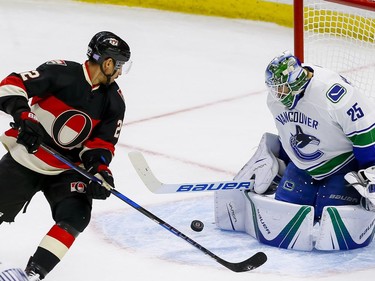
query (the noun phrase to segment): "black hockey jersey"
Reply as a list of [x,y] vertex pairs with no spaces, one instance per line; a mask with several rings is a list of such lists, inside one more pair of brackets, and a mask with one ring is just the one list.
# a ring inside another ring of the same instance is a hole
[[[109,85],[92,85],[87,63],[81,64],[75,62],[59,60],[55,60],[44,63],[35,70],[21,73],[12,73],[0,83],[0,110],[5,110],[4,105],[9,99],[22,97],[30,101],[31,110],[35,114],[47,133],[44,142],[58,151],[73,162],[80,164],[80,157],[85,151],[98,148],[108,150],[113,157],[122,126],[125,112],[125,103],[121,91],[116,82]],[[70,168],[41,149],[34,154],[29,154],[23,145],[17,144],[16,140],[18,132],[14,129],[10,129],[2,135],[0,139],[15,160],[30,169],[43,174],[54,175]]]

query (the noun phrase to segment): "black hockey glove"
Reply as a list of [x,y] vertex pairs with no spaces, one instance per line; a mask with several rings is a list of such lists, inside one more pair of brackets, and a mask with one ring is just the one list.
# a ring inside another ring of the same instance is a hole
[[16,113],[14,117],[15,123],[14,127],[16,127],[19,132],[17,138],[17,143],[24,145],[29,153],[33,154],[37,151],[39,147],[43,140],[44,134],[44,130],[34,113],[27,111]]
[[114,180],[108,166],[111,161],[112,157],[112,153],[105,149],[95,148],[84,152],[81,157],[86,170],[96,177],[103,181],[102,185],[92,181],[90,181],[86,191],[87,194],[91,196],[95,199],[105,199],[110,196],[110,192],[107,185],[109,185],[114,189]]
[[95,199],[101,199],[103,200],[109,197],[111,193],[109,190],[110,188],[114,188],[114,180],[111,172],[107,166],[103,164],[98,164],[94,166],[91,169],[87,170],[97,178],[101,180],[103,184],[101,186],[98,182],[90,181],[87,187],[86,194],[90,196]]

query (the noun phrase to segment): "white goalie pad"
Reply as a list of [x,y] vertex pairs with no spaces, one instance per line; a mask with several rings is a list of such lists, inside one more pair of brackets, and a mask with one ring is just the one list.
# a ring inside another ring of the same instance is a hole
[[271,197],[250,192],[236,191],[220,191],[215,193],[215,222],[218,227],[223,230],[232,230],[245,232],[259,241],[264,244],[277,247],[298,250],[310,251],[313,247],[313,235],[312,235],[314,215],[314,208],[310,206],[304,206],[277,201]]
[[246,200],[246,210],[245,231],[250,235],[262,243],[272,246],[281,248],[305,251],[311,251],[313,248],[313,235],[314,213],[314,208],[310,206],[293,204],[275,200],[273,197],[261,195],[249,192],[245,192]]
[[368,246],[373,240],[375,232],[375,212],[365,210],[360,205],[328,206],[323,209],[322,217],[320,223],[314,224],[314,207],[310,206],[293,204],[276,200],[270,195],[260,195],[252,192],[244,191],[221,191],[215,193],[215,220],[216,224],[220,229],[240,231],[245,232],[259,241],[264,244],[280,248],[305,251],[310,251],[314,249],[323,251],[344,250],[349,250]]
[[216,191],[214,195],[214,204],[215,222],[218,227],[223,230],[241,231],[245,231],[245,199],[242,191],[233,190],[235,191]]
[[375,213],[364,210],[363,208],[357,205],[352,206],[348,205],[344,206],[334,206],[325,207],[323,210],[320,229],[316,242],[315,248],[319,250],[349,250],[364,247],[370,244],[373,240],[375,223]]

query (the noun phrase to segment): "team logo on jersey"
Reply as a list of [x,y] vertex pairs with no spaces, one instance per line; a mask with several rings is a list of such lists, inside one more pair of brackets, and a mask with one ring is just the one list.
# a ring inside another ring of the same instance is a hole
[[61,113],[54,121],[52,128],[52,136],[55,142],[59,145],[64,148],[71,148],[79,145],[85,141],[90,135],[93,128],[92,121],[88,115],[81,111],[77,110],[68,110]]
[[285,181],[282,187],[284,189],[288,191],[290,191],[294,190],[295,186],[295,183],[290,181]]
[[346,88],[339,84],[334,84],[328,91],[326,95],[330,101],[334,103],[338,103],[341,99],[347,92]]
[[296,134],[291,136],[290,141],[291,148],[292,148],[296,156],[300,159],[306,161],[313,161],[320,158],[323,154],[317,147],[319,145],[320,141],[319,139],[314,136],[310,135],[304,133],[299,125],[296,125]]
[[71,188],[71,192],[85,193],[86,191],[86,184],[82,182],[71,182],[70,185]]

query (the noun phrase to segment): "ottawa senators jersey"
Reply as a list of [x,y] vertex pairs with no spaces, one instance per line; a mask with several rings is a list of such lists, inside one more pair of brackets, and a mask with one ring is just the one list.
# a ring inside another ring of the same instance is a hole
[[[55,60],[44,63],[35,70],[19,73],[12,73],[0,83],[0,110],[5,110],[4,105],[9,99],[22,97],[29,100],[31,110],[37,117],[46,132],[44,143],[50,146],[72,161],[80,164],[80,156],[85,151],[98,148],[108,150],[112,156],[121,131],[125,112],[125,103],[121,91],[116,82],[107,85],[92,85],[88,70],[87,63],[81,64],[75,62],[59,60]],[[0,139],[16,161],[32,170],[44,174],[53,175],[70,168],[41,149],[34,154],[29,154],[24,146],[16,143],[17,129],[10,129],[2,135]]]

